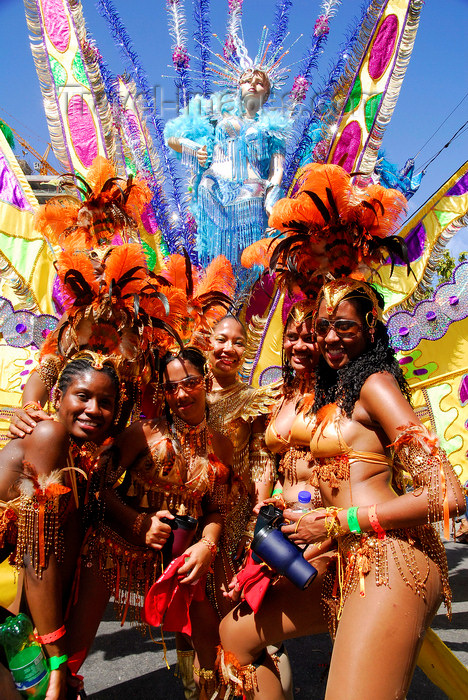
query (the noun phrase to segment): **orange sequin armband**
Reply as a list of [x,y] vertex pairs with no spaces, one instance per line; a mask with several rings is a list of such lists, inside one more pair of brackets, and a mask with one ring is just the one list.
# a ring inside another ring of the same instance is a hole
[[443,532],[446,539],[450,538],[449,525],[449,502],[448,498],[449,490],[455,494],[458,478],[445,453],[439,446],[438,438],[423,426],[410,423],[399,428],[400,432],[390,447],[394,449],[401,467],[412,477],[415,496],[419,490],[425,488],[427,492],[428,502],[428,523],[443,521]]
[[63,536],[60,526],[60,518],[61,514],[60,501],[61,496],[70,492],[70,489],[61,484],[61,471],[54,471],[48,475],[42,474],[38,475],[33,465],[28,463],[24,462],[23,478],[19,481],[19,487],[21,494],[18,517],[18,534],[15,567],[19,569],[23,566],[24,557],[28,554],[37,577],[41,578],[42,572],[48,565],[49,556],[53,552],[59,561],[63,557]]

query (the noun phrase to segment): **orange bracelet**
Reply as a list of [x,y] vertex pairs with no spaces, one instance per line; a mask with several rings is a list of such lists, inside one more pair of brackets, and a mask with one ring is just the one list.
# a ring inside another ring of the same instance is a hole
[[216,543],[205,536],[203,536],[200,540],[200,542],[210,549],[211,555],[213,559],[216,556],[217,552],[217,545]]
[[65,625],[63,625],[55,631],[44,635],[35,635],[36,640],[41,644],[49,644],[59,639],[65,635],[66,631]]
[[25,404],[21,408],[26,411],[31,408],[35,410],[43,410],[43,408],[41,404],[35,401],[30,401]]
[[382,540],[386,538],[386,534],[385,530],[381,526],[376,513],[376,503],[368,508],[368,517],[371,525],[374,531],[377,535],[379,540]]

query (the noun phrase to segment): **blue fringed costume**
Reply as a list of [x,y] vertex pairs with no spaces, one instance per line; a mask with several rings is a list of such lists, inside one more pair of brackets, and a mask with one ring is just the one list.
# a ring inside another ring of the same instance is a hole
[[[288,128],[288,118],[277,112],[264,111],[252,118],[230,114],[217,117],[183,115],[167,123],[165,131],[166,139],[176,135],[182,146],[182,163],[188,166],[194,175],[193,192],[191,208],[197,223],[197,247],[202,264],[206,264],[217,255],[224,254],[237,269],[243,249],[264,236],[268,218],[265,207],[270,208],[282,195],[281,188],[269,182],[274,159],[283,159]],[[202,146],[207,146],[208,159],[204,168],[199,165],[196,154]]]

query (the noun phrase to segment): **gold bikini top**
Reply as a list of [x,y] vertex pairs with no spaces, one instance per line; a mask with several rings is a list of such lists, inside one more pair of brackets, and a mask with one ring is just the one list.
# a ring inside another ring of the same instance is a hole
[[307,415],[301,410],[296,414],[287,438],[283,437],[276,429],[276,418],[284,402],[284,398],[277,405],[274,410],[270,421],[265,432],[265,444],[271,452],[279,453],[283,453],[291,447],[309,447],[312,433],[316,423],[316,417],[312,415]]
[[271,452],[276,453],[282,453],[289,449],[290,445],[290,435],[288,435],[288,438],[284,438],[281,434],[278,433],[275,427],[275,417],[272,417],[266,429],[265,434],[265,445]]
[[302,446],[307,447],[310,445],[311,437],[315,427],[316,421],[316,416],[312,415],[306,416],[303,412],[299,412],[296,416],[292,425],[290,433],[290,442],[295,446]]
[[335,414],[331,420],[319,422],[314,429],[310,443],[310,450],[314,458],[319,459],[334,457],[338,455],[346,455],[350,464],[357,462],[385,464],[391,466],[391,461],[384,455],[380,453],[353,450],[346,442],[343,437],[340,429],[341,413],[338,407]]

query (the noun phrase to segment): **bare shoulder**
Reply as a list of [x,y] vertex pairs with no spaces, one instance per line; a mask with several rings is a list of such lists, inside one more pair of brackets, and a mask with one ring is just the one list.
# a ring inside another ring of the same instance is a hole
[[47,473],[55,469],[64,467],[69,448],[70,440],[68,432],[64,425],[56,421],[40,421],[36,426],[31,434],[24,437],[24,459],[33,464],[38,472]]
[[57,447],[68,446],[69,442],[69,434],[65,426],[60,422],[53,420],[46,420],[38,422],[31,434],[25,436],[24,439],[26,449],[28,449],[30,445],[34,445],[36,447],[46,446],[50,448],[55,445]]
[[371,375],[365,382],[361,390],[360,399],[360,404],[367,412],[372,420],[378,423],[382,426],[389,437],[393,437],[396,433],[398,427],[409,422],[420,424],[420,422],[395,378],[389,372],[379,372]]
[[361,392],[361,399],[374,396],[376,392],[379,393],[391,393],[396,392],[401,394],[400,388],[394,376],[388,372],[375,372],[367,378],[362,387]]
[[129,426],[116,438],[115,445],[119,449],[121,460],[121,466],[126,467],[132,463],[148,446],[153,440],[161,435],[166,422],[162,419],[152,420],[145,420],[136,421]]

